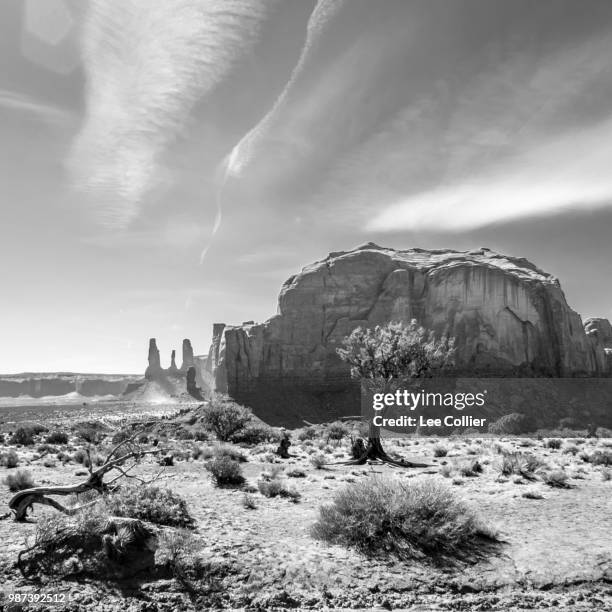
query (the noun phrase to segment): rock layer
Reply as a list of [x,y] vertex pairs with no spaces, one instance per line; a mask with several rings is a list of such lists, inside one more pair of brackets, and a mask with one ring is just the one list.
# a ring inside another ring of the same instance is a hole
[[569,307],[558,280],[525,259],[505,256],[484,248],[467,252],[447,250],[428,251],[420,249],[396,250],[369,243],[351,251],[332,253],[325,259],[308,266],[284,283],[279,297],[278,314],[262,324],[244,324],[240,326],[215,325],[208,363],[215,388],[253,407],[260,416],[283,421],[287,415],[331,418],[348,410],[355,414],[355,388],[349,379],[348,367],[338,359],[335,348],[357,326],[370,327],[390,321],[408,321],[413,318],[440,335],[445,334],[456,337],[458,372],[473,376],[605,376],[611,373],[602,333],[586,333],[579,315]]

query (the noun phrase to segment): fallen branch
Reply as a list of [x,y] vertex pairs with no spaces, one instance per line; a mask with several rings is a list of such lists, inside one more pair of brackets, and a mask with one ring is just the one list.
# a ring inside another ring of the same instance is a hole
[[[94,490],[103,493],[113,490],[112,485],[120,478],[136,479],[143,484],[150,484],[161,476],[161,471],[151,479],[144,479],[128,473],[147,455],[156,454],[166,451],[162,449],[143,451],[135,441],[140,431],[115,446],[108,454],[103,465],[94,470],[89,451],[87,450],[89,461],[89,477],[83,482],[74,485],[60,486],[42,486],[25,489],[15,494],[9,501],[9,508],[13,514],[15,521],[23,521],[27,519],[28,510],[32,508],[34,504],[48,505],[70,516],[93,502],[70,508],[47,496],[64,496],[84,493],[90,490]],[[104,482],[104,477],[114,471],[120,473],[108,482]],[[133,449],[123,455],[118,455],[120,449],[126,447]],[[133,464],[126,468],[122,467],[129,461]]]

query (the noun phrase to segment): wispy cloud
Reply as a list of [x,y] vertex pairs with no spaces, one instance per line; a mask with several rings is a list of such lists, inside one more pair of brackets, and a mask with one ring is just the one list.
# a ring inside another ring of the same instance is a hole
[[46,123],[60,125],[71,121],[75,119],[75,114],[67,110],[21,93],[9,90],[0,89],[0,107],[17,113],[21,113]]
[[178,0],[152,3],[148,0],[92,0],[83,30],[83,60],[88,80],[86,97],[87,109],[83,127],[75,142],[70,164],[77,185],[94,195],[98,216],[109,225],[124,226],[136,216],[145,196],[169,178],[160,166],[160,159],[165,149],[183,130],[195,102],[207,95],[223,80],[241,54],[246,53],[258,36],[259,28],[269,9],[279,0]]

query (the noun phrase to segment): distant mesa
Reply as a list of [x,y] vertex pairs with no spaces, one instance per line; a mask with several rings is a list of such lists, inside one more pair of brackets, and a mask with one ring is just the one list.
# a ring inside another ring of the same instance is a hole
[[607,319],[588,319],[584,327],[580,315],[570,308],[558,280],[526,259],[503,255],[484,247],[470,251],[410,249],[397,250],[368,243],[349,251],[339,251],[302,269],[283,284],[278,301],[278,314],[261,324],[249,321],[237,326],[218,323],[213,326],[213,338],[205,368],[212,387],[251,407],[265,421],[290,425],[301,424],[303,418],[326,420],[354,413],[360,397],[347,367],[335,352],[344,337],[357,327],[371,327],[391,321],[418,320],[423,326],[457,338],[457,372],[465,376],[538,377],[610,377],[612,373],[612,330]]

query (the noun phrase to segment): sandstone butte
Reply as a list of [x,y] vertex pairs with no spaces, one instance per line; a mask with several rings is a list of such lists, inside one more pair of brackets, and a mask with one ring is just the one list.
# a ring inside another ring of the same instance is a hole
[[407,321],[414,319],[439,335],[455,336],[457,372],[465,376],[530,377],[609,377],[612,373],[612,329],[606,319],[590,319],[584,328],[580,315],[570,308],[558,280],[525,259],[502,255],[486,248],[470,251],[408,249],[396,250],[369,243],[346,252],[336,252],[309,266],[283,283],[278,302],[278,313],[262,324],[249,322],[236,326],[214,324],[212,344],[205,365],[208,382],[215,390],[228,394],[238,401],[253,408],[257,414],[269,422],[293,424],[304,418],[326,419],[359,412],[359,397],[346,366],[335,353],[343,338],[358,326],[371,327],[391,321]]

